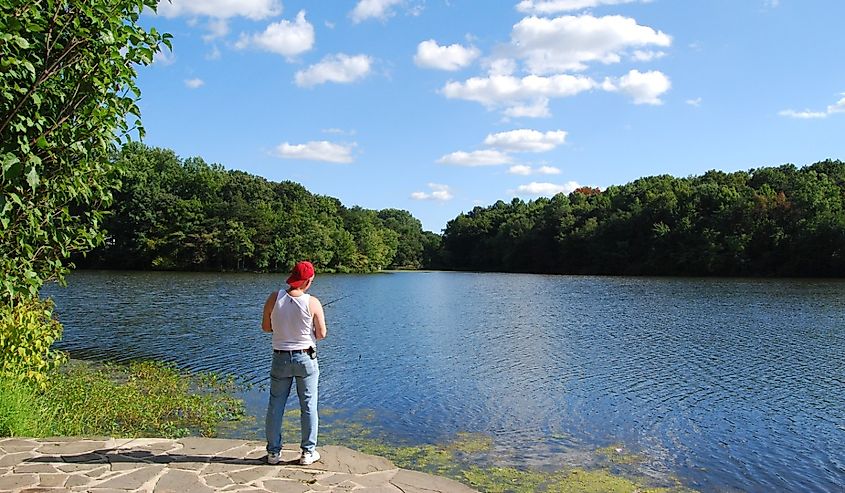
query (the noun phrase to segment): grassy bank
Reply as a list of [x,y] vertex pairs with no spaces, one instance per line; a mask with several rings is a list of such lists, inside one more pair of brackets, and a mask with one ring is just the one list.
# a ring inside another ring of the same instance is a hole
[[77,361],[70,361],[55,371],[42,389],[35,385],[0,376],[0,436],[20,436],[37,437],[60,436],[166,437],[173,438],[190,435],[214,436],[217,427],[221,422],[240,418],[243,414],[243,403],[229,395],[234,383],[210,374],[191,375],[180,372],[170,365],[152,362],[135,362],[128,365],[94,365]]

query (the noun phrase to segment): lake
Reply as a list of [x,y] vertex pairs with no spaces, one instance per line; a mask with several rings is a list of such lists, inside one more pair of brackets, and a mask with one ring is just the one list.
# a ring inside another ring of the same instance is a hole
[[[845,491],[845,282],[838,280],[788,280],[594,277],[434,272],[400,272],[365,275],[318,275],[312,291],[326,306],[329,337],[320,343],[321,408],[370,413],[369,423],[400,443],[433,443],[463,432],[491,434],[496,448],[496,461],[504,465],[550,467],[577,451],[617,444],[646,458],[649,475],[677,475],[685,485],[705,491]],[[75,357],[96,360],[161,359],[187,369],[225,372],[259,385],[244,393],[250,415],[238,433],[247,438],[263,437],[263,417],[270,360],[270,336],[260,331],[261,307],[270,292],[283,286],[285,275],[109,272],[79,272],[70,275],[67,288],[48,287],[44,293],[54,298],[65,332],[60,347]]]

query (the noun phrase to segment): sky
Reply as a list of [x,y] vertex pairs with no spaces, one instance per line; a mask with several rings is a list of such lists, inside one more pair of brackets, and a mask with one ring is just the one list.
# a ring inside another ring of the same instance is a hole
[[845,0],[232,0],[164,0],[141,23],[173,35],[173,50],[159,53],[151,66],[139,68],[140,105],[148,145],[173,149],[182,159],[193,156],[275,181],[293,180],[314,193],[339,198],[345,206],[408,209],[429,231],[440,232],[460,213],[517,197],[528,201],[585,186],[604,188],[652,175],[694,176],[713,169],[729,172],[792,163],[800,167],[828,158],[845,160],[845,36],[841,36]]

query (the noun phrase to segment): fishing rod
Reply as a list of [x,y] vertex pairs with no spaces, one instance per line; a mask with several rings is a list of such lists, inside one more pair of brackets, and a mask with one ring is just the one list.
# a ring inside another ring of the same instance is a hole
[[332,304],[336,302],[345,299],[352,295],[346,295],[341,297],[340,297],[323,304],[321,305],[325,308],[327,306]]

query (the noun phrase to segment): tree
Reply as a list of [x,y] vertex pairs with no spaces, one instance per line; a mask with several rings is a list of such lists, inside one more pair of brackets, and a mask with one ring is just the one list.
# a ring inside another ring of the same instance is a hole
[[88,250],[103,241],[102,210],[112,201],[112,192],[119,182],[119,170],[109,158],[119,142],[129,140],[132,131],[143,137],[137,100],[141,94],[135,83],[136,66],[150,64],[162,44],[170,46],[170,36],[142,28],[137,22],[144,8],[156,10],[157,0],[50,0],[42,1],[0,0],[0,164],[2,168],[0,203],[0,271],[2,275],[1,299],[8,304],[22,297],[34,297],[45,280],[62,279],[67,270],[66,260],[72,252]]

